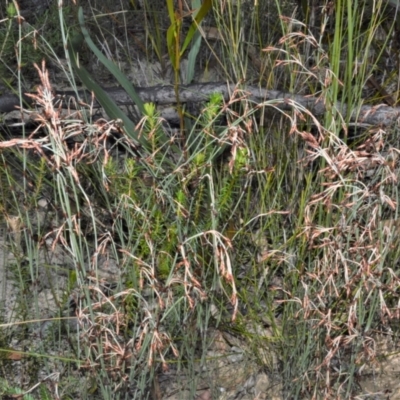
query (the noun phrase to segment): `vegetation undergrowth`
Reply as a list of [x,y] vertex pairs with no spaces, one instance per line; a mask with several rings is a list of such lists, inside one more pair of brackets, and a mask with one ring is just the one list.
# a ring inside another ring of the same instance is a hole
[[[398,161],[398,129],[363,125],[342,109],[357,110],[364,103],[397,102],[396,93],[375,85],[376,92],[365,91],[373,73],[385,75],[384,54],[396,22],[388,18],[385,1],[362,2],[355,10],[350,0],[344,0],[318,7],[302,2],[303,22],[289,16],[290,3],[270,1],[256,5],[246,1],[206,3],[196,17],[200,4],[194,0],[185,43],[180,43],[183,11],[174,14],[172,1],[166,0],[170,29],[163,40],[159,31],[148,33],[158,59],[165,49],[172,63],[174,88],[179,92],[181,58],[190,42],[196,50],[189,53],[187,76],[193,77],[203,52],[211,54],[226,79],[238,84],[228,100],[214,93],[190,122],[179,99],[180,131],[170,130],[154,104],[142,104],[129,80],[103,53],[94,42],[82,8],[76,10],[77,26],[67,31],[62,6],[59,10],[60,31],[68,63],[62,67],[72,87],[76,91],[75,74],[96,96],[109,117],[94,119],[89,105],[54,104],[53,86],[45,62],[35,67],[41,82],[36,94],[30,95],[35,101],[34,130],[24,128],[20,138],[5,138],[0,143],[0,205],[7,231],[2,254],[15,290],[1,293],[15,304],[11,312],[5,309],[0,330],[0,362],[6,378],[14,362],[21,362],[25,385],[0,383],[1,390],[23,392],[28,396],[64,398],[161,398],[159,376],[165,371],[175,371],[178,389],[193,399],[201,382],[213,376],[213,333],[218,330],[242,339],[249,357],[269,373],[278,372],[277,384],[282,398],[349,398],[359,390],[356,379],[379,355],[377,342],[380,332],[398,334]],[[136,120],[110,100],[97,83],[94,74],[81,65],[78,50],[84,43],[75,30],[80,30],[90,50],[126,88],[141,117]],[[317,97],[327,108],[322,118],[289,97],[256,104],[248,97],[243,82],[247,79],[264,87]],[[215,46],[198,23],[214,23],[219,34]],[[161,16],[145,1],[144,16],[160,23]],[[17,44],[17,61],[21,65],[24,54],[22,29]],[[140,13],[140,7],[132,1],[124,5],[133,13]],[[277,18],[266,22],[260,17],[268,12]],[[384,30],[383,41],[377,39],[377,30]],[[368,6],[378,11],[368,16]],[[48,314],[44,316],[43,303],[47,303]],[[219,388],[212,387],[215,398]]]

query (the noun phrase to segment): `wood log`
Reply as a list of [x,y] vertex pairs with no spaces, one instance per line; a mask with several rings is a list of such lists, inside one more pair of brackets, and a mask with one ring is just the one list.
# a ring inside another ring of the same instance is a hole
[[[285,110],[290,110],[296,107],[304,108],[318,118],[328,111],[325,106],[322,99],[311,96],[303,96],[275,90],[268,90],[253,86],[240,87],[236,85],[219,82],[217,83],[208,83],[185,85],[180,86],[179,94],[181,103],[192,103],[207,101],[212,93],[221,93],[226,101],[239,97],[247,99],[259,107],[263,106]],[[370,125],[386,127],[397,123],[400,116],[400,107],[390,107],[384,104],[372,106],[364,105],[349,111],[346,104],[337,103],[336,107],[345,119],[349,115],[351,121],[356,125]],[[176,98],[173,86],[155,86],[153,87],[135,87],[137,92],[144,102],[152,102],[158,105],[176,104]],[[103,88],[118,105],[132,105],[132,101],[125,91],[119,87]],[[21,100],[15,95],[7,94],[0,97],[0,112],[9,112],[18,108]],[[60,96],[75,98],[88,104],[92,102],[92,95],[85,90],[76,92],[72,91],[58,91],[54,99],[60,99]],[[25,105],[32,105],[32,99],[25,94],[23,100]],[[92,106],[100,107],[96,100]],[[170,112],[165,119],[172,118]],[[237,97],[232,97],[235,91]]]

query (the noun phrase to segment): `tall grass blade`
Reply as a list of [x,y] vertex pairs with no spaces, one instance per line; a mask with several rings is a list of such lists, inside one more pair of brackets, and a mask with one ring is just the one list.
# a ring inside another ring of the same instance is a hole
[[199,10],[190,27],[184,42],[181,49],[180,54],[183,55],[183,54],[193,38],[194,34],[198,31],[198,27],[201,22],[207,14],[211,8],[212,6],[212,1],[210,0],[205,0]]
[[[192,81],[194,77],[195,68],[197,57],[199,53],[200,50],[202,37],[199,31],[197,30],[193,38],[193,42],[192,47],[188,55],[188,61],[186,73],[186,84],[190,84]],[[194,8],[196,8],[200,7],[200,0],[193,0],[193,4]]]
[[139,109],[141,116],[145,114],[144,108],[144,104],[140,97],[139,97],[130,81],[127,78],[119,69],[116,65],[105,57],[92,40],[87,29],[86,29],[84,21],[83,10],[81,6],[79,9],[78,16],[80,25],[85,41],[96,56],[103,64],[113,75],[128,94]]
[[120,119],[123,123],[123,129],[130,138],[144,146],[147,147],[146,141],[139,137],[138,133],[135,128],[135,124],[128,117],[96,82],[92,78],[88,71],[78,63],[77,48],[82,36],[78,34],[73,37],[68,44],[68,49],[72,65],[76,73],[88,90],[89,90],[95,94],[96,98],[102,106],[109,117],[115,119]]

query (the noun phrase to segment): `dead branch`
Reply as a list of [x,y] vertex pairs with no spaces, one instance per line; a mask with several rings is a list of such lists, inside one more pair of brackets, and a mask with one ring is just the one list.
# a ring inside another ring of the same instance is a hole
[[[245,97],[256,105],[261,106],[279,108],[288,111],[297,105],[305,108],[318,117],[328,112],[322,100],[312,96],[297,95],[275,90],[268,90],[252,86],[239,87],[234,84],[218,83],[210,83],[194,84],[180,87],[180,102],[185,103],[196,103],[208,100],[212,93],[221,93],[226,101],[230,100],[234,90],[239,91],[241,97]],[[383,105],[364,105],[351,111],[350,120],[355,124],[387,126],[397,123],[400,116],[400,108]],[[137,87],[136,91],[144,102],[152,102],[158,105],[175,104],[176,100],[173,86],[155,86],[145,88]],[[121,87],[103,88],[118,105],[132,105],[132,101],[125,91]],[[0,112],[10,112],[20,107],[20,100],[18,96],[9,94],[0,96]],[[92,103],[92,95],[85,90],[76,92],[72,91],[58,91],[55,99],[72,97],[88,104]],[[345,119],[349,112],[345,104],[337,103],[336,107]],[[25,106],[32,106],[32,100],[25,95],[22,100]],[[174,114],[169,111],[162,116],[168,120],[176,118]],[[95,100],[94,107],[101,107]]]

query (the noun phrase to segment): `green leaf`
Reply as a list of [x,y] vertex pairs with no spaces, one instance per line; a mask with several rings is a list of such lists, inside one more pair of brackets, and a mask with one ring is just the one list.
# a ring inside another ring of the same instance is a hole
[[[82,7],[79,10],[79,19],[81,26],[82,34],[75,35],[70,38],[67,47],[70,55],[71,63],[74,68],[76,73],[88,90],[94,93],[98,102],[100,103],[109,117],[113,119],[118,119],[122,121],[122,128],[129,137],[148,151],[151,151],[151,146],[149,142],[136,131],[135,124],[130,119],[109,96],[106,91],[99,86],[85,68],[79,65],[78,56],[83,40],[84,39],[88,44],[91,49],[100,60],[110,71],[130,96],[132,100],[138,107],[142,115],[146,115],[146,109],[144,103],[136,93],[132,85],[119,69],[103,55],[90,38],[88,31],[84,26],[83,14]],[[160,134],[160,138],[166,145],[170,140],[162,130]],[[180,152],[179,148],[175,144],[171,144],[171,150]],[[166,163],[172,163],[169,159]]]
[[175,37],[177,27],[175,23],[171,24],[167,31],[167,41],[168,51],[170,59],[171,64],[174,69],[176,68],[176,59],[175,55],[176,49],[176,35]]
[[192,82],[194,75],[197,57],[199,53],[201,45],[202,36],[201,36],[200,32],[197,31],[195,35],[193,40],[193,44],[188,56],[188,60],[186,74],[186,84],[190,84]]
[[171,25],[175,24],[176,22],[174,9],[173,0],[167,0],[167,5],[169,16],[170,17]]
[[201,22],[207,14],[211,8],[212,6],[212,0],[204,0],[203,4],[202,5],[197,13],[195,18],[190,27],[181,50],[180,55],[184,55],[183,54],[190,43],[195,33],[198,29],[198,27]]
[[135,125],[107,94],[92,78],[88,71],[78,63],[77,49],[79,49],[82,42],[82,35],[78,34],[79,35],[74,35],[68,44],[68,49],[71,61],[76,73],[87,89],[95,94],[96,98],[104,109],[108,116],[113,119],[120,119],[123,123],[123,128],[127,135],[135,141],[144,145],[146,144],[138,136],[138,134],[135,129]]
[[132,100],[136,105],[139,109],[141,114],[144,115],[144,106],[143,102],[136,92],[132,84],[127,78],[119,69],[114,63],[107,59],[94,43],[90,37],[89,33],[86,28],[84,22],[83,10],[80,6],[78,13],[79,21],[84,38],[86,42],[90,48],[96,56],[103,64],[113,75],[128,94]]

